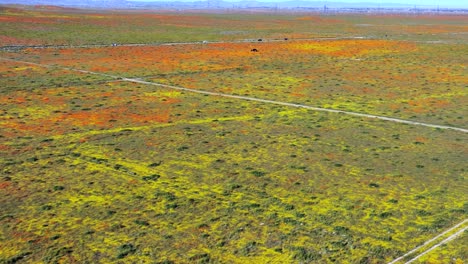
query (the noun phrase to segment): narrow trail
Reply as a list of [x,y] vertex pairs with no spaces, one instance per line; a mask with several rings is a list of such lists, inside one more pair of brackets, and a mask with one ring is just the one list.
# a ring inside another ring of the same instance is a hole
[[345,114],[348,115],[388,121],[398,123],[442,129],[454,130],[467,133],[468,129],[461,128],[457,127],[440,125],[401,119],[376,115],[354,112],[348,111],[317,107],[300,104],[277,101],[252,97],[220,93],[194,89],[145,81],[139,79],[131,78],[85,70],[76,69],[68,67],[63,67],[24,61],[4,58],[0,58],[0,60],[32,65],[40,67],[66,70],[95,75],[110,77],[119,80],[136,83],[160,87],[189,92],[208,95],[218,96],[228,98],[272,104],[306,109],[324,112]]
[[[142,43],[116,43],[116,47],[112,43],[104,44],[100,44],[64,45],[66,44],[58,45],[8,45],[0,46],[0,51],[7,51],[20,50],[29,48],[34,49],[48,49],[71,48],[84,48],[127,47],[138,47],[165,46],[188,45],[218,44],[254,43],[261,44],[261,43],[282,42],[307,41],[346,40],[381,39],[371,36],[346,36],[342,37],[324,37],[308,38],[274,39],[263,39],[260,41],[257,39],[245,39],[226,41],[201,41],[179,42],[164,42]],[[395,39],[390,40],[398,41],[434,44],[451,44],[452,42],[434,40],[422,41],[413,40]]]
[[185,45],[218,44],[224,44],[247,43],[263,43],[276,42],[299,41],[308,41],[331,40],[360,39],[366,39],[366,37],[360,36],[350,36],[348,37],[330,37],[308,38],[297,38],[285,40],[286,39],[263,39],[260,41],[257,39],[246,39],[227,41],[203,41],[181,42],[145,43],[126,43],[118,44],[118,43],[114,46],[110,43],[111,44],[94,44],[72,45],[18,45],[0,46],[0,50],[8,51],[9,50],[17,50],[29,48],[36,49],[78,48],[90,48],[111,47],[134,47],[155,46],[166,46]]
[[[434,242],[448,233],[453,231],[462,226],[466,223],[468,223],[468,219],[465,219],[465,220],[458,224],[443,232],[429,240],[428,240],[421,245],[415,248],[403,255],[399,257],[388,263],[389,264],[393,264],[398,262],[402,260],[406,257],[410,255],[415,253],[422,248],[429,245]],[[406,264],[413,262],[428,253],[432,251],[438,247],[456,238],[461,235],[464,231],[468,229],[468,226],[464,226],[459,230],[442,241],[438,243],[433,246],[405,263]]]

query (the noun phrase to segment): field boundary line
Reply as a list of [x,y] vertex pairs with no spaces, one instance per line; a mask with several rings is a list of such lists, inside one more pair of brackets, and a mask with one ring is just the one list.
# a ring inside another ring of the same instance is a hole
[[[447,230],[443,232],[429,240],[428,240],[421,245],[411,250],[405,254],[399,257],[388,263],[389,264],[393,264],[414,253],[423,247],[428,245],[444,235],[450,232],[468,222],[468,219],[466,219],[461,222]],[[438,247],[456,238],[460,235],[466,230],[468,229],[468,226],[467,226],[463,228],[442,241],[438,243],[422,253],[413,258],[404,264],[406,264],[411,263],[426,254]]]
[[258,41],[258,39],[243,39],[228,41],[200,41],[178,42],[144,43],[128,43],[116,44],[116,46],[110,43],[108,44],[97,44],[67,45],[62,44],[54,45],[18,45],[0,46],[0,50],[23,49],[31,48],[32,49],[42,49],[65,48],[88,48],[121,47],[134,47],[157,46],[187,45],[208,44],[221,44],[252,43],[266,43],[270,42],[305,41],[335,40],[357,39],[361,40],[364,39],[368,39],[368,37],[362,36],[354,36],[332,37],[327,37],[323,37],[309,38],[297,38],[285,40],[286,39],[262,39],[262,41]]
[[[307,38],[292,38],[287,40],[283,39],[263,39],[260,41],[257,39],[243,39],[227,41],[221,41],[217,40],[209,41],[200,41],[178,42],[131,43],[111,44],[113,43],[105,44],[80,44],[72,45],[74,44],[65,45],[67,44],[47,45],[10,45],[0,46],[0,49],[5,51],[21,49],[58,49],[63,48],[67,49],[84,48],[95,48],[118,47],[148,47],[165,46],[188,45],[197,45],[220,44],[230,44],[253,43],[258,43],[258,44],[276,42],[314,41],[341,40],[366,40],[379,39],[372,36],[345,36],[339,37],[323,36],[325,37]],[[443,41],[422,41],[398,39],[391,39],[389,41],[422,43],[437,44],[453,44],[457,42]]]
[[176,90],[223,97],[264,103],[300,108],[323,112],[336,113],[381,120],[412,125],[423,126],[432,128],[453,130],[468,133],[468,129],[450,126],[440,125],[402,119],[369,114],[334,109],[317,107],[300,104],[277,101],[252,97],[229,94],[194,89],[145,81],[134,78],[128,78],[110,74],[78,69],[67,67],[43,64],[6,58],[0,58],[2,60],[32,65],[40,67],[61,69],[65,70],[78,72],[88,74],[110,77],[120,80],[130,82],[167,88]]

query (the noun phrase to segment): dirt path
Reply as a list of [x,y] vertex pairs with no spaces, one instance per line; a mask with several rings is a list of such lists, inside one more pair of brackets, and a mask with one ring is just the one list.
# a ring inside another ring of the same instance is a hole
[[[388,263],[389,264],[393,264],[398,262],[402,260],[406,257],[416,252],[422,248],[436,241],[436,240],[450,232],[455,230],[466,223],[468,223],[468,219],[465,219],[465,220],[449,229],[429,240],[417,247],[403,255]],[[405,263],[406,264],[410,263],[416,260],[440,246],[456,238],[461,235],[464,231],[468,229],[468,226],[464,227],[448,237],[442,241],[436,244],[427,250],[418,255]]]
[[8,61],[32,65],[40,67],[59,69],[72,71],[102,76],[109,77],[124,81],[167,88],[171,89],[184,91],[208,95],[218,96],[242,100],[259,102],[286,106],[307,109],[324,112],[344,114],[349,115],[387,121],[412,125],[422,126],[441,129],[446,129],[458,131],[465,133],[467,133],[468,129],[456,127],[440,125],[401,119],[376,115],[347,111],[317,107],[299,104],[277,101],[245,96],[241,96],[201,90],[187,88],[145,81],[133,78],[127,78],[120,76],[84,70],[82,70],[66,67],[62,67],[17,60],[4,58],[0,58],[0,60]]
[[[299,38],[287,40],[283,39],[262,39],[262,41],[258,41],[258,39],[245,39],[229,41],[204,41],[182,42],[155,43],[128,43],[116,44],[116,47],[122,46],[123,47],[131,47],[154,46],[166,46],[183,45],[212,44],[216,44],[255,43],[281,42],[294,41],[307,41],[330,40],[359,39],[364,39],[367,37],[357,36],[351,36],[349,37],[333,37],[311,38]],[[111,47],[115,47],[110,43],[108,44],[95,44],[73,45],[17,45],[1,46],[0,50],[8,51],[13,50],[20,50],[28,48],[38,49],[59,48],[88,48]]]
[[[299,41],[309,41],[332,40],[340,40],[363,39],[377,39],[372,36],[349,36],[347,37],[328,37],[306,38],[280,39],[262,39],[262,41],[258,41],[258,39],[246,39],[227,41],[203,41],[181,42],[173,42],[151,43],[116,43],[116,46],[111,43],[107,44],[94,44],[72,45],[14,45],[0,46],[0,50],[7,51],[12,51],[25,49],[29,48],[36,49],[43,49],[74,48],[96,48],[113,47],[133,47],[156,46],[164,46],[187,45],[216,44],[224,44],[247,43],[263,43],[276,42]],[[415,42],[419,43],[440,44],[450,44],[454,42],[442,41],[423,41],[403,40],[395,39],[395,41]]]
[[464,231],[468,229],[468,227],[464,227],[466,228],[460,230],[454,234],[450,236],[446,239],[420,254],[407,262],[405,263],[407,264],[411,263],[426,254],[440,246],[447,243],[461,235]]

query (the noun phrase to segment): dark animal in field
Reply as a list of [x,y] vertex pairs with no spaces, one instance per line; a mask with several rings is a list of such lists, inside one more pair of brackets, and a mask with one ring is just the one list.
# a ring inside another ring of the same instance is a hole
[[255,48],[251,49],[251,52],[257,52],[259,51]]
[[288,38],[284,38],[284,40],[288,40]]
[[262,39],[258,39],[259,42],[263,40]]

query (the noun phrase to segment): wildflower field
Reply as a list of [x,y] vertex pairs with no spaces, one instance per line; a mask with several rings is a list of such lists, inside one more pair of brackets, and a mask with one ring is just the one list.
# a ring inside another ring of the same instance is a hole
[[[25,8],[1,7],[0,16],[0,263],[388,263],[419,246],[423,246],[397,263],[403,263],[464,228],[457,237],[420,257],[413,263],[463,263],[467,261],[468,194],[467,172],[468,22],[467,16],[354,15],[324,16],[305,14],[228,14],[152,12],[141,13],[59,9],[48,7]],[[428,244],[423,244],[460,223],[459,227]]]

